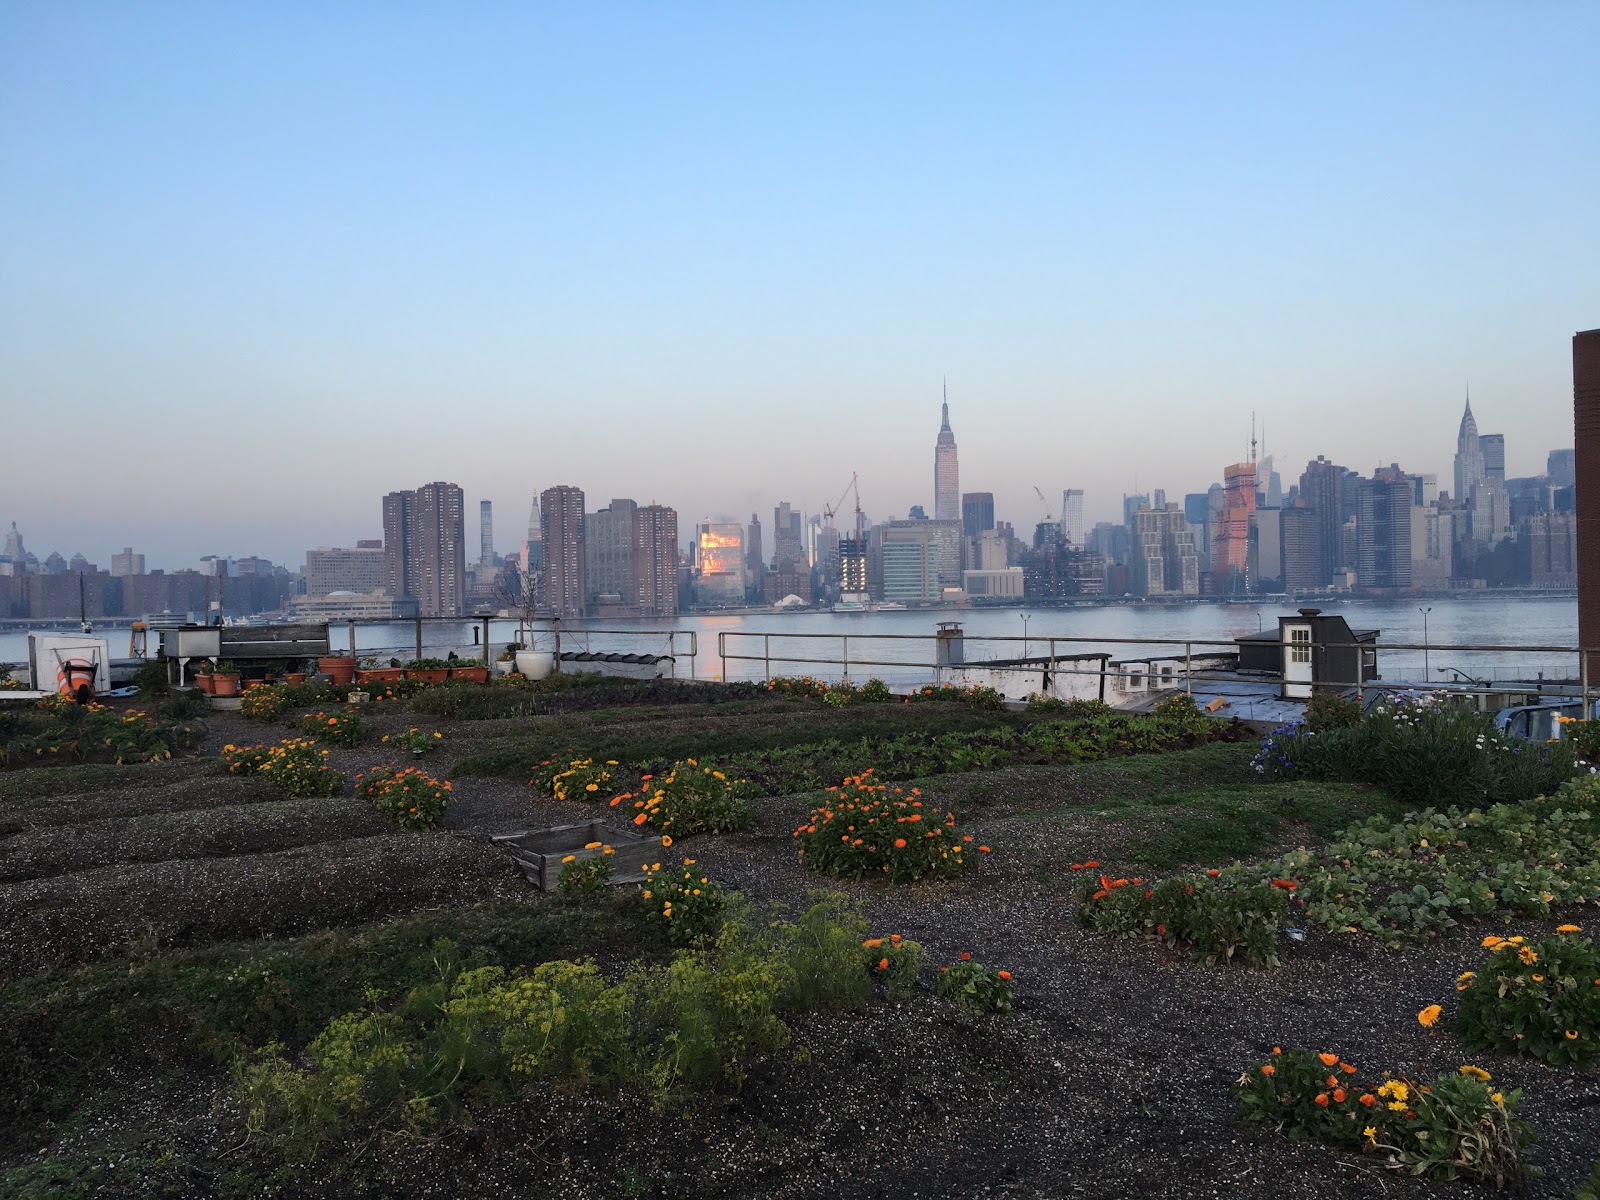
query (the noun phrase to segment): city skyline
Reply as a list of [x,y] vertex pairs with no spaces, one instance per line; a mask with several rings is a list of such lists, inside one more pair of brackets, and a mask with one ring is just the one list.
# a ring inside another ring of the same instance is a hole
[[[10,238],[0,284],[7,445],[44,448],[71,429],[74,455],[92,463],[64,493],[46,453],[13,453],[0,486],[0,517],[25,523],[34,541],[100,557],[135,541],[156,561],[180,562],[200,548],[282,557],[375,534],[367,499],[415,479],[444,478],[515,509],[554,478],[581,477],[591,494],[660,498],[693,522],[766,510],[781,499],[815,513],[859,472],[864,506],[878,519],[932,506],[922,432],[945,375],[962,435],[962,479],[1023,527],[1034,493],[1083,489],[1088,524],[1114,516],[1121,493],[1201,488],[1243,457],[1251,411],[1267,426],[1267,450],[1294,465],[1321,454],[1365,472],[1396,461],[1449,478],[1434,432],[1470,384],[1482,421],[1508,435],[1508,475],[1537,472],[1545,449],[1571,444],[1567,338],[1593,324],[1600,237],[1586,211],[1600,173],[1591,127],[1600,88],[1584,52],[1600,34],[1600,9],[1580,4],[1451,11],[1405,3],[1263,13],[1245,4],[1130,12],[1022,4],[1001,12],[890,4],[871,10],[536,11],[216,10],[201,20],[150,4],[98,11],[19,2],[0,16],[0,167],[13,182],[0,199]],[[268,421],[297,429],[281,450],[236,435]],[[200,462],[238,444],[222,487]],[[188,455],[153,454],[174,430],[190,435]],[[1145,445],[1145,429],[1182,431]]]

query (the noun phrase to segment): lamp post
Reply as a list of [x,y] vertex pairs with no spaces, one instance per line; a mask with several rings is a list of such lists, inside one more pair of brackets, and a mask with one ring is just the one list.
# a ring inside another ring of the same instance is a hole
[[1428,616],[1431,612],[1431,606],[1419,607],[1419,612],[1423,615],[1424,627],[1425,682],[1431,682],[1429,639],[1428,630]]
[[1019,614],[1024,625],[1024,643],[1022,657],[1026,659],[1028,650],[1028,624],[1031,618],[1031,614],[1025,613]]

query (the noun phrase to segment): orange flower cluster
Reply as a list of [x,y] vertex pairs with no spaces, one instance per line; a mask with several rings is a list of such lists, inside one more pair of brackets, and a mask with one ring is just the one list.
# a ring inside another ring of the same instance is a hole
[[[871,769],[828,789],[831,798],[793,831],[802,859],[815,870],[840,877],[861,878],[883,875],[896,883],[928,876],[953,878],[963,871],[965,850],[973,838],[959,833],[953,814],[925,807],[919,788],[904,789],[874,782]],[[979,846],[980,852],[989,853],[990,847]]]
[[357,791],[379,811],[391,817],[405,828],[426,829],[437,825],[442,818],[452,789],[449,781],[432,778],[416,767],[398,768],[383,766],[357,777]]

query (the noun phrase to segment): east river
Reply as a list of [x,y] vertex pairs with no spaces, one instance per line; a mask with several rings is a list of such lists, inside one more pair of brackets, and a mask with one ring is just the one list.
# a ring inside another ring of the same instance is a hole
[[[1262,604],[1114,604],[1066,608],[940,609],[863,612],[763,612],[685,615],[671,620],[592,620],[562,624],[561,650],[677,654],[677,675],[707,679],[760,679],[769,667],[774,674],[812,674],[837,679],[847,653],[855,679],[876,675],[899,684],[928,680],[935,654],[932,636],[941,620],[960,623],[967,662],[1051,654],[1063,655],[1099,650],[1118,658],[1184,653],[1186,640],[1195,654],[1219,650],[1235,636],[1275,628],[1277,618],[1294,610],[1283,602]],[[1342,614],[1353,628],[1381,630],[1381,644],[1430,648],[1380,651],[1379,668],[1385,679],[1420,683],[1425,657],[1433,680],[1454,678],[1453,669],[1478,678],[1574,678],[1575,654],[1448,651],[1451,646],[1576,646],[1576,597],[1478,595],[1433,599],[1346,599],[1323,605],[1325,612]],[[357,626],[357,651],[384,659],[409,659],[417,654],[414,622]],[[482,624],[424,622],[424,654],[474,656]],[[0,631],[0,662],[24,662],[27,655],[26,632]],[[497,649],[516,636],[516,622],[495,619],[490,627],[491,644]],[[127,629],[105,629],[114,658],[128,652]],[[347,645],[347,625],[335,622],[329,632],[335,649]],[[537,648],[551,648],[554,637],[545,627],[533,639]],[[1163,645],[1120,644],[1103,639],[1163,639]],[[827,659],[828,663],[796,663],[799,658]],[[869,659],[896,665],[867,665]]]

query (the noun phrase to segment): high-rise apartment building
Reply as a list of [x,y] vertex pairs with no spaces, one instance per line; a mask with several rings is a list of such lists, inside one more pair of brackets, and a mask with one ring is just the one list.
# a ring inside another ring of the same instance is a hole
[[1280,547],[1284,590],[1291,595],[1317,591],[1326,586],[1323,564],[1321,532],[1319,528],[1319,514],[1309,507],[1295,506],[1281,510],[1279,515]]
[[465,556],[464,495],[460,486],[437,481],[417,489],[390,493],[383,498],[384,550],[384,590],[392,597],[414,599],[421,616],[457,616],[465,614]]
[[1084,514],[1084,493],[1082,489],[1071,488],[1064,490],[1061,518],[1065,540],[1075,551],[1084,549],[1087,533]]
[[762,532],[758,514],[753,513],[746,532],[745,551],[745,569],[747,592],[751,598],[759,600],[766,563],[763,556]]
[[410,574],[409,550],[416,497],[415,490],[393,492],[385,495],[382,504],[385,556],[385,592],[393,598],[413,597],[415,593]]
[[673,616],[678,612],[677,561],[678,516],[673,508],[653,504],[636,508],[634,516],[634,577],[636,581],[636,603],[641,616]]
[[962,496],[961,515],[964,536],[968,538],[977,538],[985,531],[993,528],[995,511],[993,494],[989,492],[966,493]]
[[948,417],[948,404],[946,400],[942,408],[942,422],[936,441],[935,464],[935,520],[959,522],[961,518],[957,448]]
[[580,618],[586,613],[586,520],[584,494],[580,488],[568,485],[558,485],[544,490],[539,496],[540,524],[543,564],[540,580],[540,610],[549,615],[562,618]]
[[1570,448],[1552,450],[1548,453],[1546,474],[1550,485],[1556,488],[1572,487],[1575,481],[1575,450]]
[[465,564],[464,492],[460,487],[451,483],[434,482],[417,489],[408,543],[409,575],[416,590],[413,594],[421,616],[459,616],[466,614],[465,595],[466,574]]
[[1213,535],[1213,570],[1220,593],[1248,592],[1253,588],[1249,577],[1252,516],[1255,510],[1256,490],[1256,468],[1254,463],[1241,463],[1228,466],[1224,472],[1225,506]]
[[1199,566],[1186,515],[1178,504],[1157,510],[1144,505],[1134,513],[1130,522],[1129,587],[1134,594],[1143,596],[1196,595],[1199,591]]
[[145,555],[134,553],[130,547],[125,547],[123,551],[112,556],[110,573],[112,577],[125,577],[143,575],[145,571]]

